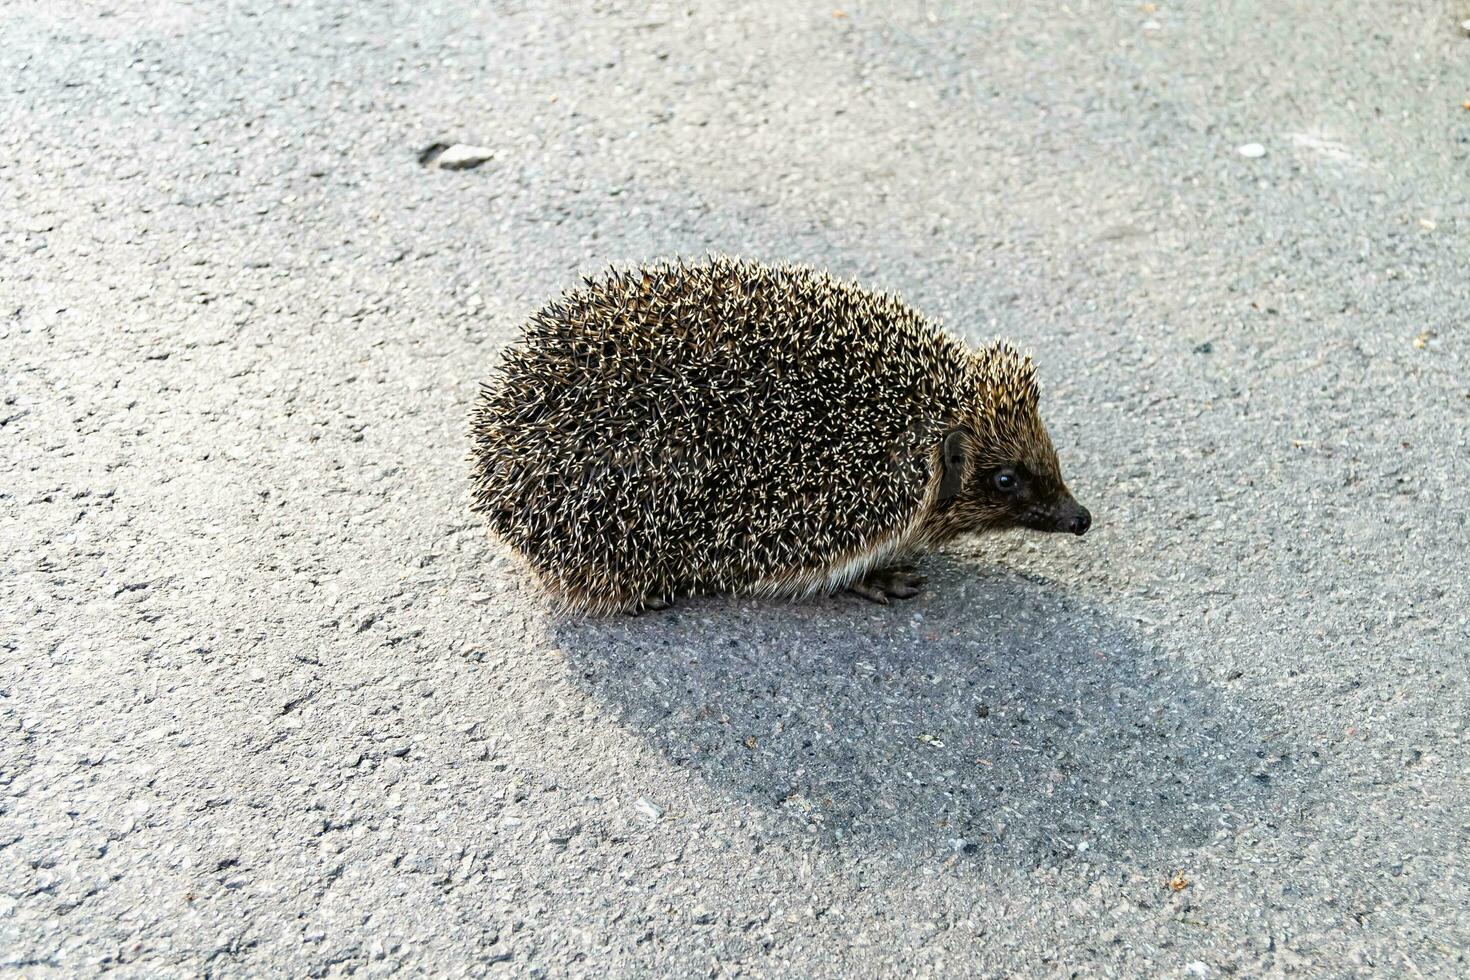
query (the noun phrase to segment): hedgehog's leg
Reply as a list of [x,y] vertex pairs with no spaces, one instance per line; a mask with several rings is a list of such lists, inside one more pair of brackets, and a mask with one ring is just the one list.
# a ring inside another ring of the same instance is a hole
[[849,590],[862,597],[881,604],[887,604],[890,598],[907,599],[918,595],[926,579],[910,565],[891,565],[870,570],[862,579],[851,584]]
[[670,599],[659,596],[648,596],[637,602],[630,604],[625,610],[628,615],[635,616],[648,612],[663,610],[668,608],[673,604]]

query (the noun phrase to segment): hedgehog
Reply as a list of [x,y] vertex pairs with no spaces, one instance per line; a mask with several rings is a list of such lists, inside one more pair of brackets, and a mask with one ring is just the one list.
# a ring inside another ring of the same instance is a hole
[[807,267],[715,256],[655,263],[589,278],[533,315],[479,394],[471,417],[473,505],[497,535],[524,558],[546,590],[568,612],[596,615],[664,608],[678,598],[711,593],[795,598],[847,589],[877,603],[914,596],[925,582],[914,565],[919,555],[961,535],[1017,528],[1085,534],[1092,518],[1067,489],[1050,436],[1038,415],[1038,385],[1032,359],[1002,340],[974,349],[897,298]]

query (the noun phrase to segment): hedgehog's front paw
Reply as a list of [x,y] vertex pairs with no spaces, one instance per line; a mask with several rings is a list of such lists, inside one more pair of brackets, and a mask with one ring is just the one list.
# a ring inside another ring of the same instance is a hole
[[926,579],[910,567],[887,567],[873,570],[861,580],[849,586],[849,590],[871,601],[887,605],[890,598],[907,599],[918,595]]
[[672,600],[659,596],[648,596],[624,609],[629,616],[637,616],[647,612],[660,611],[669,608],[672,604]]

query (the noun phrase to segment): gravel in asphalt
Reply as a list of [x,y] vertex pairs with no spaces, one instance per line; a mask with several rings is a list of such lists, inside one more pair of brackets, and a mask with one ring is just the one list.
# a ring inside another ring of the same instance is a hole
[[[29,976],[458,975],[687,975],[1465,976],[1470,938],[1469,594],[1470,48],[1464,3],[1068,3],[626,4],[10,0],[0,21],[0,973]],[[467,414],[478,383],[532,309],[606,263],[712,251],[811,263],[897,293],[975,343],[1003,334],[1034,350],[1068,482],[1096,519],[1086,539],[1005,535],[934,555],[922,596],[884,609],[844,596],[795,604],[707,598],[633,620],[552,621],[524,573],[468,511]],[[473,169],[420,165],[435,143],[484,151]]]

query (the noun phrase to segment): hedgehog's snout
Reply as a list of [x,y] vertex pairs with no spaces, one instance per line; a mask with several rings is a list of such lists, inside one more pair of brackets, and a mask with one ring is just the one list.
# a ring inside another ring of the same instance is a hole
[[1051,508],[1051,530],[1069,535],[1084,536],[1092,525],[1092,514],[1069,494],[1061,494],[1061,500],[1055,501]]
[[1091,516],[1089,511],[1079,504],[1077,508],[1077,513],[1071,517],[1067,524],[1067,531],[1078,536],[1084,535],[1091,526]]
[[1087,508],[1070,497],[1056,509],[1055,524],[1055,530],[1080,536],[1086,533],[1091,525],[1091,515]]

